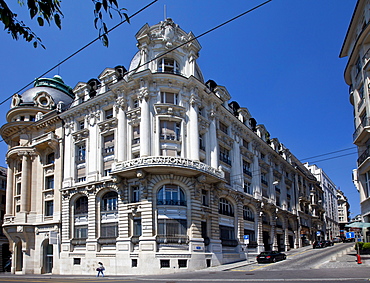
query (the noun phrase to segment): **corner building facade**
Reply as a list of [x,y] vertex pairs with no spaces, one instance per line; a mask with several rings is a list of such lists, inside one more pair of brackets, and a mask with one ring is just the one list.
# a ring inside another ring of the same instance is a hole
[[[264,250],[286,250],[310,243],[323,225],[322,190],[313,176],[276,138],[271,139],[264,125],[258,125],[247,109],[229,101],[231,97],[226,88],[209,79],[206,83],[196,61],[201,47],[192,33],[186,33],[170,19],[153,26],[144,25],[136,35],[139,50],[132,60],[128,71],[122,66],[105,69],[97,78],[77,85],[73,90],[73,101],[56,103],[56,109],[38,116],[32,126],[40,137],[22,142],[14,138],[17,131],[8,129],[12,123],[19,125],[22,119],[9,120],[2,128],[2,134],[9,144],[8,158],[9,172],[13,179],[8,196],[10,203],[6,214],[4,227],[14,250],[13,273],[94,274],[97,262],[103,262],[108,274],[131,274],[168,273],[199,269],[250,258]],[[53,172],[55,180],[53,195],[47,197],[43,190],[34,190],[33,178],[40,180],[43,188]],[[23,194],[16,195],[18,168],[30,172],[19,187]],[[54,200],[54,210],[52,216],[45,215],[48,200]],[[47,171],[48,157],[53,151],[56,157],[51,171]],[[19,102],[9,112],[19,111],[23,107]],[[44,122],[49,116],[54,118],[52,127]],[[47,254],[52,268],[46,271]],[[18,157],[25,151],[30,160]],[[28,222],[31,216],[39,221],[35,224]],[[34,93],[40,95],[35,85]]]
[[[353,142],[357,147],[358,151],[357,168],[353,172],[353,182],[360,194],[360,200],[361,214],[364,222],[370,223],[370,130],[370,63],[370,23],[370,2],[367,0],[358,0],[340,53],[340,57],[347,57],[348,59],[344,72],[344,77],[345,81],[349,86],[349,100],[353,107],[354,123],[355,130],[353,134]],[[364,241],[370,241],[370,231],[364,229],[363,233]]]

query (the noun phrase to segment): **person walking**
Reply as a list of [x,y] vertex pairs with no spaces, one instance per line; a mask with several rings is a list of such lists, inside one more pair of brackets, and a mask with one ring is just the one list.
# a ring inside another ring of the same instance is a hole
[[98,275],[97,273],[96,277],[99,277],[100,273],[102,274],[102,277],[104,277],[104,273],[105,267],[104,267],[102,262],[98,262],[98,268],[95,270],[98,271]]

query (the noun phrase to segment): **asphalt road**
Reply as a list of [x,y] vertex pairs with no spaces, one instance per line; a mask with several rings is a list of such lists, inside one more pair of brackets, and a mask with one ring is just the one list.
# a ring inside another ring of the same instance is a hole
[[265,282],[308,282],[312,283],[335,282],[348,282],[353,283],[370,281],[370,257],[363,257],[363,263],[359,265],[356,261],[356,254],[352,247],[354,243],[342,243],[322,249],[312,249],[312,247],[303,248],[287,252],[287,260],[269,264],[262,264],[241,262],[217,267],[212,267],[205,270],[193,272],[186,272],[168,275],[134,276],[129,275],[125,276],[109,276],[97,278],[93,276],[69,276],[47,275],[22,275],[0,274],[0,282],[39,282],[66,283],[71,282],[75,283],[86,282],[151,282],[155,283],[198,282]]

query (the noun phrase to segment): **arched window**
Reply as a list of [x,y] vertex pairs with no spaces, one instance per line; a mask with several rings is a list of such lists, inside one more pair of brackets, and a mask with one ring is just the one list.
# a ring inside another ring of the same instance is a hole
[[75,215],[83,214],[87,214],[88,212],[88,200],[87,196],[81,196],[83,197],[78,198],[75,203]]
[[87,196],[80,196],[76,201],[74,205],[74,233],[73,238],[76,239],[86,239],[88,236],[88,200]]
[[158,66],[157,71],[160,72],[171,73],[176,74],[180,74],[179,64],[173,59],[171,58],[160,58],[158,61]]
[[254,223],[254,214],[251,209],[247,206],[244,206],[243,209],[243,219],[249,221],[253,221]]
[[[102,197],[101,204],[101,219],[100,234],[100,238],[116,238],[118,235],[118,196],[117,192],[112,191],[107,193]],[[111,243],[108,241],[104,242],[100,241],[100,243]]]
[[225,215],[230,216],[234,216],[234,212],[232,206],[227,199],[223,198],[220,198],[219,205],[219,213]]
[[158,191],[157,196],[157,205],[169,205],[186,206],[186,204],[185,195],[183,191],[179,186],[175,185],[171,185],[167,184],[168,185],[165,185]]
[[101,210],[104,211],[115,211],[118,209],[117,204],[118,200],[118,196],[116,192],[108,192],[103,196],[101,204]]

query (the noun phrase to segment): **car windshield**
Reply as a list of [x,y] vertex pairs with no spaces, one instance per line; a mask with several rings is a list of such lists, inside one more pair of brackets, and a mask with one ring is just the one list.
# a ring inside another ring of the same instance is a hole
[[269,255],[271,253],[269,252],[261,252],[260,255]]

